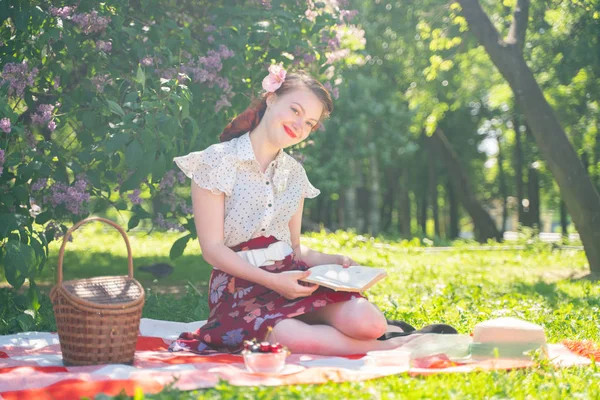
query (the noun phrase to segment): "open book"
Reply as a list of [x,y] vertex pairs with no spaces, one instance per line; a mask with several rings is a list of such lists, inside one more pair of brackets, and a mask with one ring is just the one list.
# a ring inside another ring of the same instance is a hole
[[311,275],[301,280],[330,288],[337,291],[341,291],[362,292],[368,289],[380,280],[388,275],[385,269],[362,266],[352,266],[345,269],[342,265],[334,264],[327,264],[325,265],[320,265],[310,268]]

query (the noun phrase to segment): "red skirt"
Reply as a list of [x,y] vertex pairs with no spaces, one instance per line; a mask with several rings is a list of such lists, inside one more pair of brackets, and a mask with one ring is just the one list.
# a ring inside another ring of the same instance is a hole
[[[282,320],[311,312],[330,304],[346,301],[363,296],[352,292],[337,292],[325,287],[319,287],[311,296],[289,300],[278,293],[259,284],[236,277],[213,268],[209,283],[209,294],[208,299],[210,311],[207,323],[194,332],[184,332],[168,348],[172,351],[190,351],[202,354],[217,352],[237,352],[241,351],[244,340],[250,339],[264,340],[269,327],[273,327]],[[259,267],[273,273],[296,270],[303,271],[309,269],[306,264],[295,259],[293,253],[272,265]],[[231,248],[235,251],[249,250],[266,247],[278,240],[272,236],[256,238]]]

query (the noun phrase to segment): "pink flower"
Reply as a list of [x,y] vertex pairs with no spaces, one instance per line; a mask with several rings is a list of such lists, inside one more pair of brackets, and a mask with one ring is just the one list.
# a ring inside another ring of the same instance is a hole
[[263,79],[262,83],[262,87],[265,91],[270,92],[275,92],[282,85],[285,80],[286,76],[286,71],[281,64],[276,65],[272,65],[268,68],[269,74]]
[[0,120],[0,129],[1,129],[6,133],[10,133],[11,131],[11,122],[8,118],[4,118]]

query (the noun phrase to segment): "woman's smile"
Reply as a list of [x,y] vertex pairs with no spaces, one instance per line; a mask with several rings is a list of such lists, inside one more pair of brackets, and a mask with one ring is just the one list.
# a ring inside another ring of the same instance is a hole
[[297,136],[290,128],[285,125],[283,125],[285,132],[286,130],[287,135],[296,140]]

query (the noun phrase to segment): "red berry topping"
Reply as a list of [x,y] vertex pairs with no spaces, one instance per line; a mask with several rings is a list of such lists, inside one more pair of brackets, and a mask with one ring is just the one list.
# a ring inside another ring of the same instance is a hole
[[282,345],[278,344],[280,343],[274,343],[276,344],[271,344],[270,348],[270,352],[275,353],[281,352],[282,350]]
[[260,345],[260,352],[266,353],[270,352],[271,346],[272,345],[268,342],[261,342]]

